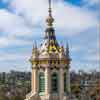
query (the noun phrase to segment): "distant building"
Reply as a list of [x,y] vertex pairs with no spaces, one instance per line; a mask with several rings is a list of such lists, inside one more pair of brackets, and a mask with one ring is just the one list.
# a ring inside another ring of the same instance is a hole
[[47,19],[46,18],[47,25],[47,29],[46,27],[44,41],[38,49],[36,42],[33,47],[32,54],[30,61],[32,65],[32,81],[31,92],[27,95],[25,100],[69,100],[68,97],[68,96],[70,93],[70,72],[69,74],[70,62],[71,60],[69,56],[69,48],[67,43],[66,49],[65,51],[64,46],[61,46],[59,45],[57,39],[56,41],[55,31],[53,27],[53,24],[54,20],[52,16],[51,5],[51,0],[49,0],[49,15]]

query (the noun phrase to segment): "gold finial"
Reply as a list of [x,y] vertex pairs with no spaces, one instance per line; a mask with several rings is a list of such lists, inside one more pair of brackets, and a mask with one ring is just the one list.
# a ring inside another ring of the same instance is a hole
[[52,16],[52,11],[51,4],[51,0],[49,0],[49,15],[46,21],[48,26],[52,26],[52,25],[54,21],[53,17]]

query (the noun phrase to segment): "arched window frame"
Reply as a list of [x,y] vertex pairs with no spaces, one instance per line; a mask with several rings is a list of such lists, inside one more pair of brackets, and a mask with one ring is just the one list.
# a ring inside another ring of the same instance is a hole
[[58,84],[59,86],[58,77],[58,73],[57,72],[53,72],[51,75],[51,89],[52,93],[58,93]]
[[40,95],[44,94],[45,90],[45,76],[44,72],[39,72],[39,93]]

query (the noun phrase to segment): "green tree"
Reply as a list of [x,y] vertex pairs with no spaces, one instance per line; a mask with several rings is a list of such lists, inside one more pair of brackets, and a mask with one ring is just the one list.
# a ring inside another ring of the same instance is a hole
[[5,96],[0,96],[0,100],[10,100]]
[[14,96],[10,99],[13,100],[23,100],[25,99],[21,96]]

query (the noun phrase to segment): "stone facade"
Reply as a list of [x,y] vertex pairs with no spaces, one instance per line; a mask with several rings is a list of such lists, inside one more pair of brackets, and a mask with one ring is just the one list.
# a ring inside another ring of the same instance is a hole
[[[70,92],[70,74],[69,72],[70,64],[69,49],[68,44],[65,49],[64,46],[60,46],[57,40],[56,41],[55,31],[52,24],[54,20],[51,13],[51,0],[49,0],[49,15],[46,21],[47,23],[47,27],[45,31],[45,35],[44,40],[40,47],[37,47],[37,46],[36,42],[33,47],[32,54],[30,61],[32,65],[32,85],[31,92],[27,95],[25,100],[68,100],[68,96]],[[42,75],[40,78],[40,73],[42,73]]]

